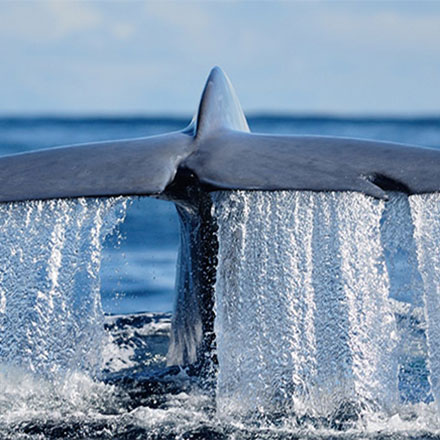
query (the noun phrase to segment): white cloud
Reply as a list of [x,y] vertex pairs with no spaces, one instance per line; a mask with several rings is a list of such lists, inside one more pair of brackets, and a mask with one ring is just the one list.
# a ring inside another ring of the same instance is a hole
[[120,22],[113,24],[113,26],[111,27],[113,35],[119,40],[121,41],[125,41],[130,39],[134,36],[136,32],[136,28],[132,24]]
[[[0,0],[0,55],[9,62],[2,67],[0,88],[39,91],[33,107],[58,105],[68,110],[74,104],[77,111],[98,109],[116,111],[192,111],[209,68],[218,63],[230,74],[245,107],[256,109],[264,108],[315,111],[379,109],[385,112],[389,103],[398,100],[402,108],[440,108],[440,5],[367,2],[190,2],[70,1],[6,2]],[[71,84],[77,84],[81,91],[80,100]],[[1,96],[13,96],[12,91],[0,91]],[[0,109],[12,105],[3,100]],[[55,73],[48,78],[48,70]]]
[[62,37],[80,32],[88,31],[97,27],[102,23],[102,19],[98,9],[93,7],[92,4],[83,2],[63,1],[51,1],[42,3],[46,10],[48,23],[52,28],[56,37]]
[[384,47],[389,48],[396,48],[406,50],[440,50],[440,11],[438,7],[430,13],[429,3],[421,2],[419,8],[407,8],[385,3],[381,8],[367,3],[354,6],[349,4],[333,6],[325,5],[314,18],[316,27],[331,40],[348,48],[355,46],[363,48],[369,47],[379,51]]
[[99,26],[101,22],[101,17],[98,9],[94,8],[91,4],[81,2],[61,1],[40,1],[38,2],[5,2],[0,4],[0,37],[12,40],[25,40],[32,39],[40,42],[51,41],[57,41],[62,38],[82,32],[86,32]]

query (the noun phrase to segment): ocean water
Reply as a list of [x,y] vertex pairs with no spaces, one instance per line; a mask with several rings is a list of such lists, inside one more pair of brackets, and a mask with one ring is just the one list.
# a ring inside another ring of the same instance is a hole
[[[216,195],[216,213],[220,227],[219,281],[216,287],[219,370],[217,387],[208,387],[188,370],[164,367],[174,299],[174,283],[179,237],[177,216],[172,203],[147,198],[65,201],[1,206],[0,215],[2,249],[0,259],[6,268],[0,271],[0,438],[366,438],[432,438],[440,432],[437,403],[440,398],[440,357],[436,343],[439,333],[437,237],[439,237],[440,202],[435,198],[409,198],[393,192],[387,205],[360,195],[314,195],[309,193],[283,192],[270,196],[237,192]],[[0,118],[0,155],[66,144],[151,135],[181,129],[188,120],[174,118],[15,118]],[[440,148],[440,119],[261,117],[248,119],[254,132],[339,135],[386,140]],[[87,261],[87,276],[81,275],[78,253]],[[267,220],[264,212],[280,213]],[[277,262],[272,264],[275,245]]]

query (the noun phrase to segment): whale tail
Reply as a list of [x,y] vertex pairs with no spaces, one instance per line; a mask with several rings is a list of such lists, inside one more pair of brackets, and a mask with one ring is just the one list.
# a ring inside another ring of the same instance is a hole
[[357,191],[379,198],[386,198],[386,191],[392,188],[399,188],[411,194],[440,191],[440,174],[436,171],[440,165],[440,150],[367,140],[317,136],[284,136],[251,134],[240,104],[229,80],[219,67],[214,67],[210,73],[203,91],[199,109],[191,124],[184,130],[159,136],[127,140],[94,143],[55,148],[10,156],[0,157],[0,202],[40,199],[129,195],[163,195],[170,186],[191,183],[191,179],[176,179],[176,176],[194,176],[205,189]]
[[249,127],[237,96],[230,81],[223,71],[218,67],[214,67],[211,71],[206,82],[202,95],[196,118],[196,137],[199,138],[205,136],[222,129],[226,129],[239,131],[250,132]]
[[209,363],[215,359],[205,353],[212,353],[215,340],[213,324],[214,318],[214,293],[218,247],[216,224],[212,216],[210,191],[222,189],[263,190],[358,191],[377,198],[386,198],[386,190],[403,191],[409,194],[440,191],[440,150],[382,142],[343,138],[316,136],[281,136],[249,133],[249,127],[231,84],[224,73],[217,66],[211,72],[204,88],[198,112],[189,126],[180,132],[145,138],[87,144],[49,149],[0,158],[0,202],[27,200],[92,196],[147,195],[159,196],[177,201],[183,238],[180,248],[181,261],[176,284],[178,299],[173,321],[168,363]]
[[221,129],[249,131],[247,122],[237,97],[229,80],[219,67],[215,67],[209,74],[196,115],[188,127],[181,131],[158,136],[117,141],[87,143],[41,150],[0,157],[0,202],[42,199],[128,195],[160,195],[174,179],[181,163],[195,151],[197,140]]

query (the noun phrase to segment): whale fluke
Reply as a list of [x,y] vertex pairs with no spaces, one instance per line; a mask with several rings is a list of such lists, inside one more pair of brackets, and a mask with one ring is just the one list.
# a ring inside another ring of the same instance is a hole
[[170,199],[176,203],[182,230],[176,287],[177,295],[168,360],[168,364],[195,364],[205,371],[210,371],[205,366],[215,364],[214,293],[219,247],[216,222],[212,215],[212,200],[209,192],[222,189],[263,190],[357,191],[376,198],[386,199],[386,191],[400,191],[410,194],[440,191],[440,150],[400,144],[357,139],[317,136],[282,136],[250,133],[247,122],[231,84],[220,68],[216,67],[211,71],[204,89],[198,111],[188,127],[179,132],[145,138],[86,144],[56,148],[9,156],[0,158],[0,202],[27,200],[91,196],[148,195]]
[[145,195],[160,195],[166,193],[169,187],[188,180],[180,177],[191,175],[208,191],[219,189],[271,190],[352,191],[361,192],[374,197],[385,198],[388,187],[397,188],[410,194],[440,191],[440,150],[387,142],[322,136],[281,136],[250,133],[248,125],[230,81],[219,67],[215,67],[208,77],[197,114],[190,126],[180,132],[138,139],[95,143],[49,149],[0,158],[0,202],[9,201],[90,196]]
[[205,135],[209,135],[221,129],[242,131],[249,132],[249,127],[245,116],[242,110],[240,103],[228,78],[219,67],[214,67],[211,71],[206,82],[202,95],[197,116],[197,137],[199,138]]
[[175,176],[179,163],[192,152],[191,137],[183,133],[174,133],[146,138],[69,146],[7,156],[0,158],[0,202],[60,198],[70,198],[88,196],[138,195],[153,195],[162,193]]

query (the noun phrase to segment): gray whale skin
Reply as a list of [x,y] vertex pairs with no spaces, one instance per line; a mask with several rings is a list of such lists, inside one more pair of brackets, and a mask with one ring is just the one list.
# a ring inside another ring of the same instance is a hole
[[168,360],[169,364],[195,364],[204,369],[215,362],[215,346],[213,302],[218,247],[215,222],[211,217],[211,204],[209,192],[222,189],[270,190],[355,191],[386,200],[386,190],[402,191],[408,194],[440,191],[440,150],[386,142],[322,136],[282,136],[251,133],[237,98],[228,79],[219,67],[214,67],[210,73],[205,86],[197,114],[188,127],[181,131],[153,137],[75,145],[7,156],[0,158],[0,202],[60,198],[132,195],[147,195],[171,200],[176,203],[182,230],[176,287],[177,295]]
[[0,201],[11,201],[89,196],[133,195],[162,196],[173,183],[189,177],[197,180],[203,189],[286,190],[341,191],[357,191],[379,198],[386,198],[385,189],[401,190],[409,194],[440,191],[440,150],[386,142],[322,136],[281,136],[250,133],[246,120],[229,80],[219,67],[214,67],[208,77],[197,113],[190,125],[182,131],[153,137],[75,145],[13,155],[0,158]]

